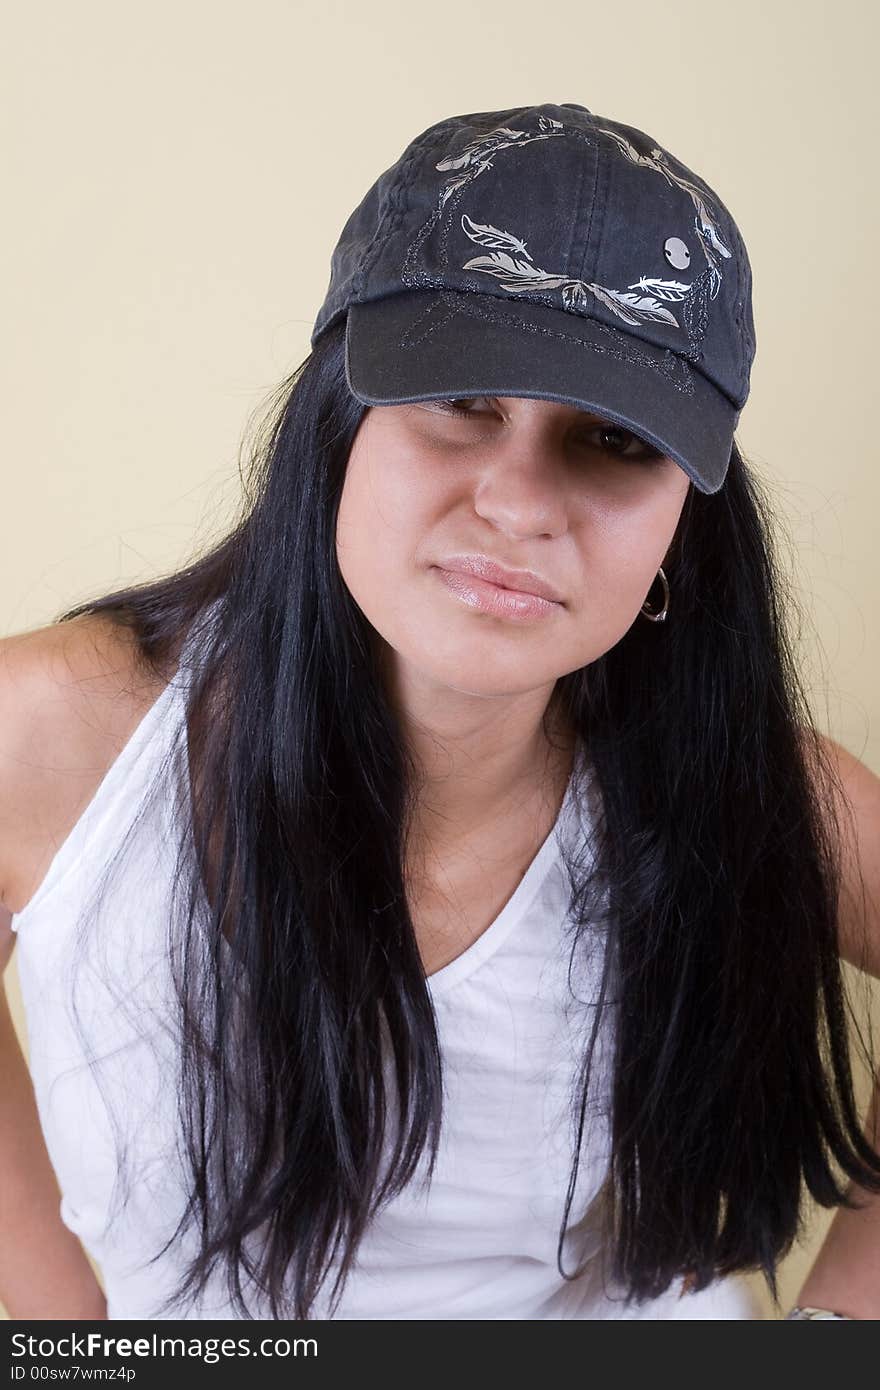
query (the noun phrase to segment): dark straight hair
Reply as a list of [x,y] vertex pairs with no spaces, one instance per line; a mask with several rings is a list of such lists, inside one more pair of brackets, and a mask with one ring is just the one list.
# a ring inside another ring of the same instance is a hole
[[[379,677],[376,633],[349,594],[336,563],[335,524],[350,448],[364,410],[345,382],[344,321],[328,332],[274,396],[253,447],[240,513],[219,544],[172,574],[79,604],[58,619],[99,612],[133,633],[145,670],[168,675],[193,624],[211,607],[187,697],[184,727],[191,793],[181,801],[176,883],[187,888],[185,911],[167,940],[175,984],[180,1124],[188,1187],[179,1225],[156,1259],[194,1230],[197,1244],[173,1297],[191,1306],[219,1268],[237,1315],[251,1318],[242,1273],[276,1318],[307,1319],[334,1260],[333,1300],[339,1300],[366,1225],[412,1178],[424,1150],[433,1170],[442,1119],[442,1052],[404,890],[406,831],[417,780]],[[734,442],[724,487],[711,496],[691,488],[665,565],[673,595],[667,622],[638,621],[599,659],[558,679],[548,709],[562,710],[586,747],[601,802],[590,855],[567,854],[573,955],[600,924],[607,937],[600,1004],[613,1010],[615,1044],[607,1104],[612,1153],[603,1195],[605,1247],[628,1302],[656,1298],[684,1273],[695,1290],[736,1271],[761,1270],[778,1308],[776,1266],[802,1232],[805,1188],[821,1206],[853,1205],[835,1168],[870,1191],[880,1190],[880,1157],[862,1132],[853,1091],[837,914],[841,869],[837,775],[817,735],[796,669],[783,600],[792,601],[775,556],[771,507]],[[382,1061],[388,1051],[401,1104],[391,1163],[380,1182],[380,1159],[389,1111]],[[571,1107],[581,1126],[590,1089],[592,1042],[581,1064]],[[577,1152],[557,1249],[568,1222]]]

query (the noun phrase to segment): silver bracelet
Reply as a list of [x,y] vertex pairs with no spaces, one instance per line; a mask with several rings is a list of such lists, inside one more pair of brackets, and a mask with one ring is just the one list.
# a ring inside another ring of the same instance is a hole
[[810,1306],[795,1306],[786,1315],[784,1320],[816,1319],[853,1320],[847,1315],[821,1308]]

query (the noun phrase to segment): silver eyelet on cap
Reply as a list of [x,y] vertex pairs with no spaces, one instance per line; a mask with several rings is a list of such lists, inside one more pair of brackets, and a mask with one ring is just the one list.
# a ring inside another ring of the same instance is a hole
[[664,255],[671,266],[678,270],[683,270],[688,268],[690,264],[690,251],[685,242],[680,237],[668,237],[664,244]]

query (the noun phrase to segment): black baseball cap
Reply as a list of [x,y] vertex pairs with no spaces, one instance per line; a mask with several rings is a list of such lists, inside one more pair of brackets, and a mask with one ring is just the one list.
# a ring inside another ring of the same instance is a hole
[[423,131],[373,184],[348,219],[332,254],[330,282],[311,334],[312,348],[325,330],[347,315],[345,369],[352,394],[369,406],[485,395],[540,397],[588,409],[633,432],[676,460],[701,492],[715,493],[723,484],[755,354],[751,268],[742,237],[724,203],[707,183],[642,130],[596,115],[578,103],[543,104],[449,117]]

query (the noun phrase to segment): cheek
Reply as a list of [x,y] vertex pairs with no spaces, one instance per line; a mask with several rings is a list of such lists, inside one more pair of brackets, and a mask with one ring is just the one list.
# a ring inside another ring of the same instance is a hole
[[599,618],[603,637],[609,647],[628,630],[644,601],[656,572],[656,567],[645,567],[644,557],[640,556],[629,564],[621,564],[618,557],[603,569],[597,579],[594,601],[596,607],[590,606]]
[[343,578],[356,599],[375,623],[371,600],[389,599],[412,574],[414,552],[428,523],[413,471],[392,450],[380,449],[374,444],[368,449],[363,447],[352,450],[341,495],[336,526],[337,559]]
[[607,512],[602,527],[592,526],[589,540],[584,543],[584,589],[576,603],[588,644],[598,654],[614,645],[637,619],[673,538],[683,502],[682,489],[678,488],[673,497],[665,494],[639,510],[613,516]]

